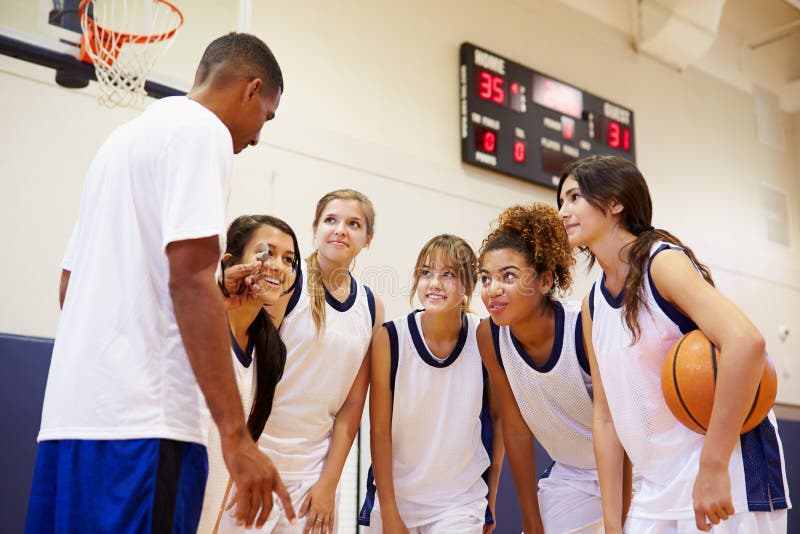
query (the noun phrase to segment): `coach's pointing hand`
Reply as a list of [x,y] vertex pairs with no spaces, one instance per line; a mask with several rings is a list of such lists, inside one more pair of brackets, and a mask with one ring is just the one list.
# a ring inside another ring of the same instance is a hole
[[222,439],[223,457],[237,491],[227,509],[234,509],[232,516],[237,522],[250,529],[255,524],[256,528],[261,528],[269,517],[273,504],[273,491],[282,502],[287,519],[293,524],[296,522],[296,515],[289,495],[272,461],[260,451],[247,433],[243,431],[232,437]]

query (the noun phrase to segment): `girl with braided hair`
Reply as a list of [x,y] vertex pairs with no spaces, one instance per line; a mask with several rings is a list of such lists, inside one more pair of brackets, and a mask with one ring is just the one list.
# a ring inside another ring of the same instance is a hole
[[[592,382],[583,346],[579,306],[558,301],[556,295],[570,290],[574,261],[564,228],[554,208],[538,203],[530,206],[513,206],[501,213],[494,229],[482,243],[479,261],[479,279],[482,299],[491,316],[478,327],[479,347],[501,415],[503,436],[522,514],[524,533],[602,533],[602,508],[592,440]],[[544,471],[536,489],[536,464],[534,436],[555,462]]]

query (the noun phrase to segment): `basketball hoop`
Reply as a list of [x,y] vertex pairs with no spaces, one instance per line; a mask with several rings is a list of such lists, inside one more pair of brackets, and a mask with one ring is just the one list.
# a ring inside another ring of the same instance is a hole
[[80,60],[94,65],[97,79],[100,87],[99,102],[109,107],[134,105],[140,102],[145,95],[144,84],[156,61],[170,46],[176,33],[183,23],[183,15],[177,7],[165,0],[81,0],[79,12],[83,34],[81,42]]

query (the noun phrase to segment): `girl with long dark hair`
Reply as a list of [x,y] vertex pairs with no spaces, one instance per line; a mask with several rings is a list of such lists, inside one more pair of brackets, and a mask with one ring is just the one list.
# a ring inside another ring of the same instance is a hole
[[[286,348],[276,329],[283,316],[271,316],[268,310],[295,286],[300,255],[297,240],[293,231],[283,220],[267,215],[243,215],[233,221],[227,232],[227,247],[221,262],[221,287],[228,305],[227,315],[230,331],[234,371],[247,419],[248,430],[254,441],[258,439],[271,412],[275,388],[283,373],[286,360]],[[210,532],[218,519],[230,488],[229,479],[219,446],[218,430],[213,426],[209,447],[209,471],[199,531]],[[224,274],[236,269],[254,269],[242,284],[240,276],[234,288],[225,282]]]
[[[770,413],[757,428],[740,436],[740,430],[752,404],[765,362],[765,341],[755,326],[734,304],[715,289],[709,271],[677,237],[652,225],[652,204],[645,178],[632,163],[614,156],[595,156],[570,164],[562,174],[557,197],[562,220],[572,246],[582,248],[603,272],[582,305],[583,326],[594,386],[593,432],[607,534],[622,531],[622,470],[625,452],[641,478],[641,486],[634,495],[625,525],[625,532],[646,533],[712,531],[722,533],[785,532],[789,502],[782,450],[774,414]],[[724,355],[717,363],[715,400],[705,437],[684,427],[670,412],[661,393],[661,368],[668,350],[683,334],[698,327]]]

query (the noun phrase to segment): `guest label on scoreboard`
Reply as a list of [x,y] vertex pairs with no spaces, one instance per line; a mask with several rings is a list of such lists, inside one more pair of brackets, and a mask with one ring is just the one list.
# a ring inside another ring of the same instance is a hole
[[613,154],[635,162],[634,113],[629,109],[469,43],[461,44],[460,86],[462,161],[548,187],[556,187],[562,169],[573,161],[594,154]]

